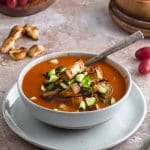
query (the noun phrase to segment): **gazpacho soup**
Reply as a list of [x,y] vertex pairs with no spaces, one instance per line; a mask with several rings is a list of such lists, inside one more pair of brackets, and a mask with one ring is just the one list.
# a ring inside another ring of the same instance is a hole
[[122,75],[115,68],[103,61],[99,61],[87,67],[83,64],[91,57],[68,56],[64,56],[53,59],[47,60],[36,65],[28,71],[24,78],[22,86],[24,94],[33,102],[43,107],[57,111],[77,112],[80,111],[90,111],[104,108],[114,104],[125,94],[126,88],[125,81]]

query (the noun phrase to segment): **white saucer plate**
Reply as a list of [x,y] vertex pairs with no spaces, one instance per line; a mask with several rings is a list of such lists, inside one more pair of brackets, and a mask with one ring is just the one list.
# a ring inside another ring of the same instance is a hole
[[62,150],[95,150],[111,148],[124,141],[136,131],[142,123],[146,114],[147,108],[145,99],[141,91],[137,85],[133,82],[131,92],[126,102],[119,111],[112,119],[105,123],[94,127],[90,129],[82,130],[69,130],[56,128],[45,124],[39,121],[32,116],[30,114],[25,107],[19,95],[16,84],[10,89],[3,101],[3,109],[2,107],[4,117],[9,127],[19,136],[25,140],[41,148],[47,149]]

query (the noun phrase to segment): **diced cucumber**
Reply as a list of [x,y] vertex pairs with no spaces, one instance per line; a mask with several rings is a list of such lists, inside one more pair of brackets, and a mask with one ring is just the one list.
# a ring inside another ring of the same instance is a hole
[[78,74],[77,76],[76,74],[75,80],[80,83],[80,81],[81,83],[84,78],[86,76],[83,74]]
[[56,82],[59,78],[59,77],[55,75],[51,75],[50,78],[50,82]]
[[86,105],[84,101],[81,101],[79,106],[79,110],[86,110]]
[[81,86],[84,87],[90,87],[91,83],[91,81],[90,77],[86,76],[85,76],[81,83]]
[[88,86],[90,87],[83,87],[84,92],[85,91],[92,92],[92,87]]
[[51,69],[48,73],[48,77],[52,76],[50,75],[55,75],[56,73],[55,69]]
[[113,96],[110,101],[111,106],[112,105],[116,103],[116,100]]
[[105,104],[109,104],[108,105],[110,104],[110,100],[102,98],[99,98],[99,101]]
[[109,101],[105,99],[103,99],[103,103],[105,104],[109,104]]
[[73,84],[75,81],[73,78],[72,80],[71,80],[67,82],[69,86]]
[[98,93],[105,94],[108,92],[108,86],[107,85],[103,83],[103,84],[100,85],[98,91],[100,92]]
[[46,90],[50,91],[51,90],[53,89],[54,85],[54,83],[49,83],[46,87],[45,85]]
[[86,103],[86,104],[88,107],[93,106],[96,102],[96,98],[94,97],[90,97],[85,99]]
[[103,103],[104,98],[103,100],[103,98],[99,97],[99,102]]
[[61,66],[60,66],[56,68],[56,72],[61,73],[65,71],[67,69],[65,67]]
[[64,89],[68,88],[68,84],[67,86],[66,84],[62,82],[61,81],[60,86]]

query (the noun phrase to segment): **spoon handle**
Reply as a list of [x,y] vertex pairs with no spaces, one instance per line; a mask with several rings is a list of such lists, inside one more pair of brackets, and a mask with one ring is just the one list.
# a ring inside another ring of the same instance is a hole
[[128,37],[114,45],[114,46],[107,49],[103,52],[100,54],[93,57],[86,62],[85,61],[85,66],[87,66],[99,60],[103,59],[109,55],[114,53],[134,43],[139,40],[144,38],[143,33],[140,31],[138,31],[134,33]]

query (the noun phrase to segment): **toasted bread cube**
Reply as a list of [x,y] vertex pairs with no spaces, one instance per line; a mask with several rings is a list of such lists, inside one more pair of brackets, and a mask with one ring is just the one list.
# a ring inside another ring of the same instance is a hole
[[100,66],[90,66],[92,67],[88,67],[87,70],[89,76],[93,82],[97,82],[101,80],[103,80],[104,76],[103,78],[103,73]]
[[79,93],[81,89],[79,85],[76,83],[75,83],[71,85],[72,86],[64,90],[60,93],[60,96],[66,98],[67,97],[71,97],[75,96]]
[[72,66],[68,67],[62,74],[62,78],[66,81],[71,80],[75,75],[84,71],[85,69],[84,63],[80,58],[79,60],[75,62]]

